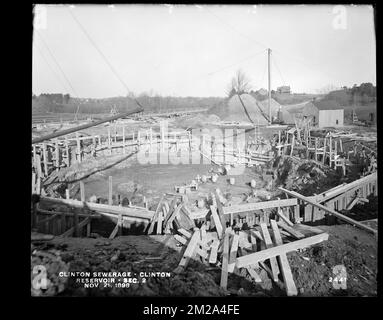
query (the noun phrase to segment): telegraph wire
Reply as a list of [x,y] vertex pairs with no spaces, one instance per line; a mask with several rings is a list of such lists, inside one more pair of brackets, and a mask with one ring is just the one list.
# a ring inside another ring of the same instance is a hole
[[46,58],[42,52],[42,51],[37,45],[35,41],[34,45],[36,49],[37,49],[44,61],[47,65],[51,71],[53,75],[54,75],[56,80],[60,83],[65,92],[69,92],[69,91],[66,86],[62,80],[51,65]]
[[210,76],[214,74],[230,68],[245,61],[249,60],[260,54],[264,52],[264,50],[261,51],[256,53],[241,60],[230,65],[224,67],[212,72],[211,72],[206,75]]
[[217,19],[224,25],[228,28],[245,38],[265,48],[269,48],[266,45],[246,35],[235,28],[218,16],[209,9],[208,10],[207,6],[203,8]]
[[[97,51],[101,56],[112,72],[124,87],[127,91],[128,94],[130,92],[129,88],[120,76],[115,69],[101,50],[86,30],[85,28],[76,17],[69,7],[68,6],[68,10],[70,14],[74,20],[78,25],[90,42]],[[143,107],[134,96],[134,100],[142,109]]]
[[48,45],[45,41],[42,36],[36,28],[35,32],[36,31],[42,41],[42,42],[47,49],[48,52],[57,66],[60,71],[75,95],[78,97],[79,97],[78,93],[76,91],[69,80],[65,73],[58,62],[53,53],[50,49]]

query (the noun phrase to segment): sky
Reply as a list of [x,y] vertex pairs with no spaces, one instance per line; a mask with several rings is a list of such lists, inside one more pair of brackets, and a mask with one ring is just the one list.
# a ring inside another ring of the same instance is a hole
[[328,86],[349,86],[366,82],[376,83],[376,54],[374,12],[372,6],[296,5],[221,5],[74,5],[37,5],[35,9],[34,30],[32,50],[32,90],[34,94],[49,93],[68,93],[72,96],[87,98],[102,98],[127,95],[129,91],[137,95],[144,92],[163,95],[208,97],[209,96],[226,96],[227,87],[237,70],[241,69],[249,78],[253,89],[267,88],[267,48],[271,48],[271,89],[275,90],[278,86],[289,85],[294,93],[315,93]]

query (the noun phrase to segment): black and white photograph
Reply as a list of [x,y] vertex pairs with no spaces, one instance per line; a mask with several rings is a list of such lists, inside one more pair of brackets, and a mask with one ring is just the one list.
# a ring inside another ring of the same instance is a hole
[[[233,297],[245,298],[268,297],[378,297],[378,190],[376,5],[320,4],[223,4],[34,4],[31,8],[31,58],[32,66],[31,145],[27,145],[31,166],[30,253],[31,297]],[[140,312],[144,316],[218,315],[235,316],[240,314],[239,300],[224,299],[220,305],[188,303],[185,307],[166,305],[169,300],[162,300],[161,306],[148,303]]]

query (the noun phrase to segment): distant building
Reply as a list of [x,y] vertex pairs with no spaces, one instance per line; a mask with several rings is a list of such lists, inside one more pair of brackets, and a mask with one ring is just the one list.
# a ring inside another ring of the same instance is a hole
[[285,93],[289,94],[291,93],[291,89],[290,86],[280,86],[282,87],[278,87],[277,90],[278,93]]
[[257,93],[257,94],[262,95],[267,95],[268,93],[268,91],[266,89],[262,88],[258,90]]
[[320,128],[327,127],[342,127],[344,124],[344,110],[339,103],[333,100],[314,100],[307,103],[302,110],[302,116],[312,118],[312,124]]

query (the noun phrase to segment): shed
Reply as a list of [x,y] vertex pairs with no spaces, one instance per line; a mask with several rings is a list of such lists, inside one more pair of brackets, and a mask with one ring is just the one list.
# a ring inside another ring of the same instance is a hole
[[337,101],[331,100],[314,100],[306,104],[302,110],[302,116],[312,118],[312,122],[314,126],[318,126],[319,128],[328,127],[342,127],[344,124],[344,110]]

